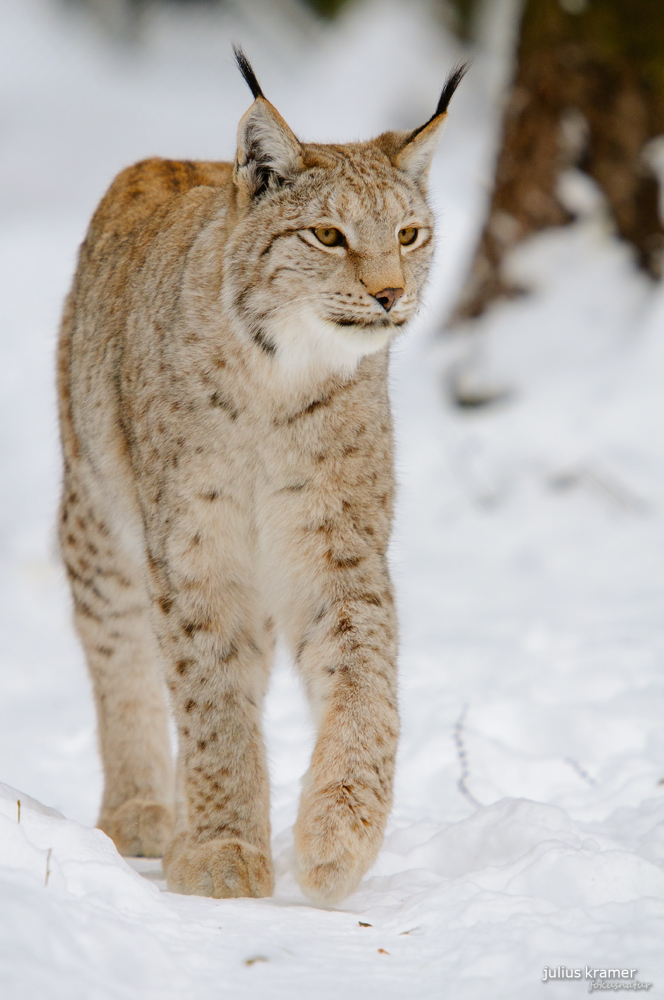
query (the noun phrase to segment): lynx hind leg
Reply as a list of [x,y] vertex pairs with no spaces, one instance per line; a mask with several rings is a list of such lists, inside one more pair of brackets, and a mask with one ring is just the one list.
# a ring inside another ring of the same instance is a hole
[[150,609],[141,565],[127,554],[92,496],[80,479],[70,475],[65,482],[60,527],[61,549],[73,593],[75,625],[84,648],[96,702],[99,743],[104,773],[104,792],[98,826],[112,838],[120,854],[130,856],[160,857],[172,835],[174,790],[168,728],[168,711],[156,640],[150,622]]

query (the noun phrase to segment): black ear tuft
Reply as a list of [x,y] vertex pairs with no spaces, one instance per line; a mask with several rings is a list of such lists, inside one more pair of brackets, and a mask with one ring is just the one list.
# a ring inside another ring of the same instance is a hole
[[458,64],[450,73],[446,81],[435,113],[434,118],[446,112],[448,108],[450,101],[458,86],[465,75],[469,67],[469,63],[467,62],[462,64]]
[[237,44],[233,44],[233,50],[237,65],[245,81],[252,92],[254,99],[261,98],[265,99],[265,96],[259,84],[253,69],[247,57],[241,47]]
[[412,132],[409,138],[409,142],[414,138],[438,117],[446,113],[452,97],[468,69],[470,64],[467,62],[458,65],[452,69],[445,83],[435,112],[428,121]]

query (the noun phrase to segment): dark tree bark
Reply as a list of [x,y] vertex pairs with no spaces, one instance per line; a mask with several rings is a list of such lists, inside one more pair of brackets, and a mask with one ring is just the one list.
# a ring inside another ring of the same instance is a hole
[[[142,16],[152,0],[66,0],[66,2],[75,3],[89,7],[100,17],[113,34],[131,36],[136,33]],[[315,13],[324,18],[333,19],[349,0],[302,0],[303,4],[313,9]],[[211,4],[222,4],[225,0],[163,0],[163,2],[185,4],[207,2]],[[470,3],[474,0],[460,0],[460,2]]]
[[[658,207],[659,183],[643,156],[645,143],[664,132],[664,7],[661,0],[525,0],[515,71],[504,117],[502,146],[497,161],[494,189],[488,216],[467,281],[450,324],[481,315],[492,301],[516,294],[501,272],[504,256],[515,244],[546,227],[562,225],[572,219],[555,192],[562,168],[575,165],[594,178],[606,196],[620,237],[633,245],[638,266],[655,279],[661,276],[664,233]],[[563,141],[573,122],[581,142],[571,143]]]
[[470,40],[472,33],[473,24],[477,8],[481,5],[481,0],[444,0],[444,8],[451,23],[451,27],[458,36],[465,41]]

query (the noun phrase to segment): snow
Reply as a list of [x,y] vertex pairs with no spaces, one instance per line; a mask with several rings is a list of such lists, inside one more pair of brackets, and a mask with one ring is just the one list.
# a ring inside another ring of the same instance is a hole
[[[439,334],[470,252],[486,197],[513,8],[508,0],[494,3],[474,65],[457,96],[432,176],[433,199],[440,217],[440,248],[424,316],[393,353],[392,388],[397,429],[400,496],[392,559],[400,606],[402,736],[393,813],[382,853],[355,895],[333,910],[309,906],[293,878],[291,827],[313,737],[302,695],[283,655],[276,667],[265,721],[272,778],[276,890],[273,899],[216,901],[167,894],[157,861],[124,861],[94,824],[101,788],[92,703],[54,544],[59,465],[53,384],[53,352],[58,316],[89,215],[115,171],[144,155],[229,158],[248,95],[230,59],[230,38],[245,43],[264,88],[297,132],[311,139],[351,139],[425,120],[459,49],[424,3],[358,2],[333,29],[289,21],[279,4],[156,11],[134,51],[113,43],[74,9],[36,0],[0,4],[0,299],[2,306],[0,386],[0,620],[1,624],[0,785],[0,984],[10,1000],[158,1000],[236,997],[337,998],[358,987],[366,998],[572,998],[589,991],[588,979],[541,982],[544,968],[636,968],[651,996],[664,995],[664,707],[662,614],[664,293],[636,273],[628,250],[613,238],[601,199],[577,174],[564,177],[560,189],[582,214],[576,225],[531,240],[511,261],[515,278],[534,294],[495,308],[473,333]],[[461,412],[448,402],[452,376],[495,396],[493,406]]]

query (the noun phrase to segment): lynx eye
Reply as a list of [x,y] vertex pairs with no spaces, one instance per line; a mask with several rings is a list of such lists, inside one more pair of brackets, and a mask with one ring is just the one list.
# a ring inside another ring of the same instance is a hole
[[398,235],[399,243],[403,246],[408,246],[414,243],[418,235],[418,229],[414,227],[405,227],[400,230]]
[[346,246],[346,240],[342,232],[336,228],[332,227],[318,227],[313,229],[314,234],[321,244],[328,247]]

